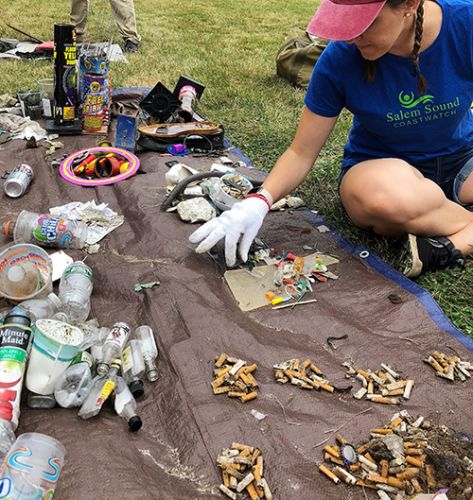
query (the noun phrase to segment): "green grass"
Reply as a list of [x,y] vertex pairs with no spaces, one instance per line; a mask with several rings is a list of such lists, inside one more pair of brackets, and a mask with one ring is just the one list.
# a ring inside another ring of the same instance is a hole
[[[309,0],[291,2],[280,0],[261,0],[257,3],[246,0],[189,0],[185,2],[172,2],[160,0],[135,0],[139,29],[143,39],[142,49],[138,54],[130,56],[128,65],[116,64],[112,66],[114,87],[129,86],[153,86],[159,80],[172,89],[180,74],[186,74],[208,85],[199,109],[202,114],[225,125],[228,134],[234,144],[242,149],[260,168],[269,169],[291,141],[303,102],[304,92],[293,88],[275,76],[275,52],[292,26],[304,27],[315,10],[316,2]],[[314,169],[299,190],[308,204],[356,243],[363,243],[391,263],[395,263],[398,252],[387,240],[367,236],[358,231],[346,218],[338,200],[336,181],[343,146],[352,118],[344,113]],[[430,291],[450,318],[461,329],[473,337],[473,265],[464,273],[451,272],[431,274],[421,280],[420,284]],[[9,23],[42,39],[52,39],[53,23],[68,21],[69,2],[64,0],[34,4],[25,0],[1,1],[2,23]],[[34,88],[38,79],[52,76],[52,65],[44,62],[17,63],[3,60],[0,93]],[[90,39],[109,40],[112,27],[115,42],[120,40],[112,20],[108,0],[91,0],[92,8],[89,23]],[[17,37],[14,32],[2,24],[0,30],[0,37]]]

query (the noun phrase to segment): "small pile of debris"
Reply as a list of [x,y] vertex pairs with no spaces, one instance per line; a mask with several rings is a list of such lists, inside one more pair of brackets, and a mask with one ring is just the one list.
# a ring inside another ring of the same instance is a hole
[[309,359],[307,359],[301,363],[299,359],[294,358],[273,366],[275,379],[279,383],[284,384],[288,382],[301,388],[310,390],[314,389],[318,390],[322,389],[330,393],[334,392],[334,388],[324,376],[321,370]]
[[340,435],[335,436],[338,444],[324,447],[325,460],[336,466],[331,469],[323,464],[318,469],[336,484],[342,481],[350,485],[355,485],[377,490],[380,497],[386,499],[395,498],[400,500],[410,498],[415,494],[436,492],[442,488],[448,488],[448,500],[473,498],[473,435],[456,431],[445,426],[434,426],[422,416],[414,419],[404,410],[393,416],[390,423],[384,427],[371,430],[371,440],[362,443],[357,447],[352,446]]
[[248,365],[246,361],[233,357],[229,357],[227,354],[223,353],[215,359],[215,367],[213,371],[215,378],[211,384],[214,394],[226,394],[231,398],[239,398],[242,403],[253,400],[258,396],[256,390],[258,384],[252,374],[257,368],[257,364]]
[[217,462],[222,471],[222,478],[223,484],[220,485],[220,490],[233,500],[237,499],[237,493],[241,493],[246,490],[247,493],[252,500],[257,500],[261,499],[272,500],[273,497],[266,480],[263,476],[263,457],[261,451],[257,448],[238,443],[232,443],[231,447],[222,450],[217,458]]
[[458,380],[463,382],[472,377],[469,370],[473,370],[473,364],[462,360],[457,356],[453,356],[449,357],[443,353],[441,353],[434,351],[428,358],[423,360],[426,363],[433,367],[437,376],[452,381]]
[[366,399],[376,403],[392,405],[397,405],[401,404],[402,399],[409,400],[414,384],[414,380],[410,379],[404,379],[389,365],[381,363],[382,370],[374,372],[370,370],[355,369],[351,362],[345,362],[341,364],[347,369],[347,378],[354,378],[360,381],[363,387],[358,390],[353,396],[357,399]]

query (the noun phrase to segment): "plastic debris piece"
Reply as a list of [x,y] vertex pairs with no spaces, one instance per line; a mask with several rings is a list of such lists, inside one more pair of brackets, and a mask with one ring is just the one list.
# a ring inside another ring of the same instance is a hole
[[204,198],[199,197],[180,202],[177,206],[177,211],[180,217],[184,221],[193,223],[195,222],[212,220],[212,218],[216,217],[216,209]]
[[323,225],[319,225],[321,226],[317,226],[317,230],[321,233],[331,232],[330,231],[330,230],[327,226]]
[[252,409],[250,413],[259,421],[263,420],[268,416],[254,409]]
[[139,283],[134,285],[134,291],[136,292],[140,292],[144,289],[149,289],[160,286],[160,281],[158,280],[154,281],[145,283]]

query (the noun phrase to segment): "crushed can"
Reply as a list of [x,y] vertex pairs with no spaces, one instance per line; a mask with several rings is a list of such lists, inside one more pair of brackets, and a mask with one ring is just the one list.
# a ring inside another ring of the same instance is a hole
[[12,198],[17,198],[22,196],[26,191],[34,176],[33,170],[31,166],[22,163],[16,166],[10,173],[5,181],[4,186],[4,191],[6,195]]

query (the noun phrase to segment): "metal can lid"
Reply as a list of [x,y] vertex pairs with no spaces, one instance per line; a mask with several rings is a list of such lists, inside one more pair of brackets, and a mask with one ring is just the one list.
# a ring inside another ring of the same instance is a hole
[[342,445],[340,450],[342,458],[345,464],[349,465],[354,464],[358,462],[358,457],[357,453],[355,449],[352,445],[346,444],[348,445]]

